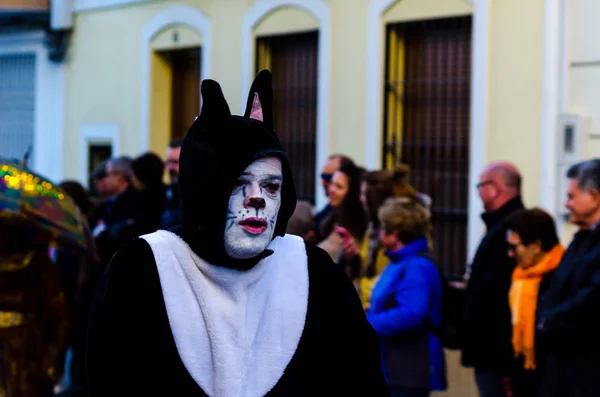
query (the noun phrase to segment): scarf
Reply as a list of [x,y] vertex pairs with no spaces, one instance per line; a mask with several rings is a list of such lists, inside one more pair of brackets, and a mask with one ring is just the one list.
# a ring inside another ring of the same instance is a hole
[[557,244],[535,265],[525,270],[519,266],[515,268],[512,278],[512,282],[509,294],[509,300],[512,316],[513,333],[512,342],[516,358],[523,355],[524,359],[524,368],[531,370],[536,369],[534,344],[535,334],[535,323],[539,285],[545,275],[557,268],[564,253],[564,248],[559,244]]

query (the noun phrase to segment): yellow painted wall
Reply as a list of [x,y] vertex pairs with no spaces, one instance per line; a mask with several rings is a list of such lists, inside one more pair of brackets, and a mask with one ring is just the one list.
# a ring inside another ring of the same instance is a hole
[[319,27],[319,22],[310,14],[300,9],[287,7],[275,11],[266,17],[255,27],[254,32],[256,36],[266,36],[317,30]]
[[[151,47],[155,50],[169,50],[190,48],[199,47],[202,45],[202,38],[200,33],[184,25],[176,25],[167,28],[157,34],[151,42]],[[177,38],[177,41],[174,40],[174,34]]]
[[212,75],[215,80],[219,82],[233,114],[243,114],[244,110],[241,106],[240,100],[241,96],[241,28],[244,15],[253,0],[211,0],[212,7],[210,17],[212,22],[213,48],[212,54],[213,64]]
[[172,99],[172,75],[171,68],[167,59],[154,51],[151,56],[151,80],[152,88],[150,102],[150,120],[149,127],[150,131],[149,150],[161,155],[164,153],[169,141],[172,127],[171,121],[172,109],[171,103]]
[[440,18],[444,18],[472,14],[473,9],[469,2],[465,0],[399,0],[386,11],[383,17],[384,23],[393,22],[402,22],[414,20]]
[[542,84],[543,58],[543,30],[544,0],[504,0],[491,2],[491,27],[489,67],[489,110],[487,144],[487,159],[492,160],[512,160],[521,170],[524,180],[524,199],[526,205],[536,205],[539,201],[539,178],[540,172]]
[[[64,176],[74,178],[78,176],[80,167],[78,155],[70,155],[79,142],[79,129],[82,123],[115,123],[119,125],[121,138],[120,145],[122,154],[139,155],[140,134],[141,78],[142,56],[142,34],[144,25],[158,12],[163,8],[176,4],[192,5],[210,17],[213,2],[209,0],[191,0],[171,1],[161,0],[132,6],[112,8],[80,13],[74,16],[74,29],[66,62],[67,76],[66,99],[65,146]],[[164,149],[152,144],[158,155],[164,155]],[[214,20],[214,30],[218,32],[218,20]]]
[[[114,122],[120,126],[122,153],[138,155],[140,136],[141,70],[142,30],[145,23],[163,8],[177,3],[196,7],[211,19],[213,30],[212,77],[219,81],[234,113],[240,113],[241,57],[241,32],[231,26],[240,27],[245,13],[254,0],[157,0],[150,2],[75,14],[75,26],[67,61],[66,152],[77,145],[80,125],[89,122]],[[525,198],[528,203],[537,203],[540,153],[543,10],[543,0],[491,2],[491,28],[489,70],[489,106],[487,159],[510,159],[523,169],[525,180]],[[354,0],[351,8],[346,0],[327,0],[331,14],[331,31],[330,152],[344,152],[364,164],[366,72],[368,0]],[[465,15],[473,11],[468,0],[400,0],[388,9],[382,19],[382,30],[384,24],[418,19]],[[267,16],[255,29],[256,34],[276,34],[316,27],[317,21],[309,13],[291,8],[282,8]],[[166,127],[167,109],[160,115],[160,107],[153,101],[152,121],[151,148],[162,154],[161,148],[166,142],[159,130]],[[79,174],[78,156],[70,155],[65,160],[65,176],[73,177]],[[589,102],[597,96],[588,87]],[[588,6],[596,0],[584,0]],[[161,42],[160,34],[154,44]],[[159,91],[168,88],[156,86]]]
[[347,154],[356,160],[360,164],[364,164],[365,158],[365,133],[366,111],[364,107],[366,94],[366,83],[367,29],[368,1],[362,0],[354,2],[352,7],[348,7],[347,0],[330,0],[332,19],[331,25],[332,53],[331,85],[330,142],[331,152]]

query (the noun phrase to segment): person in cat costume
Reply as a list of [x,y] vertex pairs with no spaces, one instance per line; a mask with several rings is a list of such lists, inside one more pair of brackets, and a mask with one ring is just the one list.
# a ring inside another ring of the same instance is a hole
[[218,82],[204,79],[201,86],[203,103],[200,115],[191,126],[183,143],[180,160],[180,187],[184,224],[180,227],[143,236],[122,249],[114,257],[99,287],[91,318],[88,339],[87,367],[91,396],[141,396],[145,395],[233,397],[278,396],[384,396],[388,394],[381,366],[377,336],[367,321],[353,284],[325,252],[295,236],[285,235],[286,225],[296,206],[296,195],[289,162],[273,129],[271,73],[265,70],[257,76],[251,88],[244,116],[232,116]]

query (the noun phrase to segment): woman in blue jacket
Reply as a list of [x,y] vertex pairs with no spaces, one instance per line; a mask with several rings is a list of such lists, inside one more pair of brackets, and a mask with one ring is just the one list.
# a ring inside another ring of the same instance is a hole
[[382,364],[392,397],[429,396],[430,390],[444,390],[446,386],[445,360],[442,345],[434,333],[441,321],[441,297],[442,287],[439,272],[430,258],[427,236],[430,226],[429,212],[419,204],[400,198],[390,198],[378,212],[382,227],[380,238],[390,262],[382,273],[373,290],[367,318],[379,336],[382,353]]

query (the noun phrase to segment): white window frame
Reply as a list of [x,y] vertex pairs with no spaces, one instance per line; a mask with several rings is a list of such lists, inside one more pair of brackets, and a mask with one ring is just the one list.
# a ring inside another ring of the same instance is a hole
[[118,157],[121,153],[120,148],[120,142],[119,127],[117,124],[109,123],[87,123],[81,125],[80,130],[79,148],[80,164],[79,180],[82,185],[87,186],[89,179],[89,172],[88,167],[90,146],[94,144],[107,144],[111,146],[111,158]]

